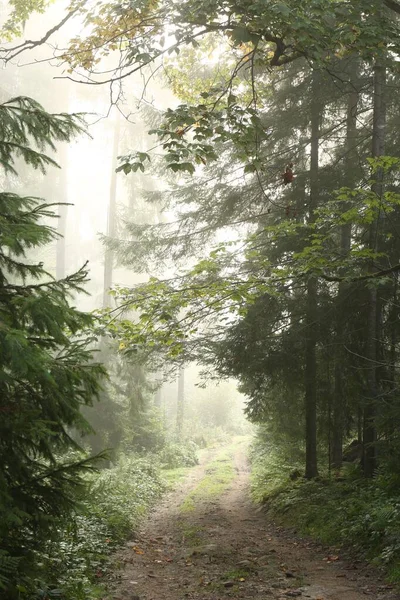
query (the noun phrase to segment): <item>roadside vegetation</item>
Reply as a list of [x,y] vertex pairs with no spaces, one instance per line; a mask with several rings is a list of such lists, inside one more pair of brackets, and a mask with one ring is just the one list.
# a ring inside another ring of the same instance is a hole
[[[60,522],[57,538],[47,544],[45,549],[36,553],[36,563],[39,567],[36,577],[37,591],[38,596],[59,597],[77,600],[95,599],[103,597],[105,590],[103,583],[111,566],[110,557],[123,541],[129,539],[149,510],[171,486],[187,473],[189,467],[197,464],[197,456],[192,444],[174,444],[171,450],[174,456],[174,469],[169,469],[165,462],[166,447],[161,454],[141,454],[120,455],[116,465],[90,476],[86,482],[88,487],[84,498],[71,518]],[[176,455],[179,448],[179,461]]]
[[129,538],[149,509],[160,497],[165,490],[166,484],[162,477],[161,464],[153,459],[133,455],[120,457],[116,466],[103,470],[87,479],[87,491],[84,498],[70,518],[60,521],[57,537],[36,554],[35,564],[39,566],[36,577],[36,597],[57,597],[79,600],[102,598],[105,592],[103,581],[108,572],[110,556],[125,539]]
[[316,479],[308,480],[301,475],[301,458],[295,459],[288,448],[278,451],[267,444],[262,434],[254,442],[252,450],[252,496],[257,503],[264,504],[269,517],[279,524],[284,525],[334,548],[332,555],[336,555],[340,552],[357,559],[365,559],[382,570],[391,582],[400,583],[400,505],[399,482],[392,472],[383,465],[377,471],[373,480],[365,479],[362,475],[360,464],[356,462],[347,463],[339,472],[329,471],[328,466],[322,467],[320,476]]

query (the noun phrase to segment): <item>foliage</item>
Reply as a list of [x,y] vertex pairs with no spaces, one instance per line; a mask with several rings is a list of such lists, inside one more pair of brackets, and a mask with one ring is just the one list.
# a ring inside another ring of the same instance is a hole
[[151,382],[146,372],[142,356],[125,354],[118,350],[118,343],[110,337],[103,336],[101,341],[100,348],[100,358],[107,369],[109,377],[100,396],[99,403],[94,407],[85,407],[83,413],[92,427],[94,431],[82,438],[82,443],[90,446],[93,453],[104,447],[111,448],[115,455],[121,450],[126,453],[133,452],[156,452],[164,446],[166,434],[161,412],[153,403],[155,387]]
[[27,164],[45,173],[46,167],[50,166],[58,166],[56,162],[46,154],[42,152],[46,150],[55,150],[55,142],[69,142],[76,134],[84,132],[84,121],[82,115],[50,114],[45,112],[38,102],[31,98],[21,96],[0,104],[0,129],[1,133],[0,146],[0,164],[7,173],[17,174],[15,167],[15,159],[20,158]]
[[163,468],[170,469],[181,467],[187,467],[196,465],[198,462],[197,451],[198,449],[195,443],[191,441],[184,442],[186,443],[169,441],[165,444],[158,454],[160,460]]
[[[237,155],[243,161],[247,173],[262,171],[263,165],[259,151],[270,132],[261,126],[259,111],[265,109],[259,89],[265,73],[273,67],[280,67],[305,59],[315,68],[330,68],[339,60],[357,54],[367,63],[385,57],[387,49],[395,56],[399,50],[399,32],[397,20],[393,18],[393,2],[387,1],[385,9],[377,0],[335,3],[330,0],[310,0],[300,3],[294,0],[261,2],[249,1],[239,6],[233,2],[188,0],[179,4],[166,0],[158,2],[142,0],[133,6],[128,2],[118,6],[111,2],[78,5],[78,12],[91,33],[72,39],[69,49],[61,54],[60,58],[70,64],[70,73],[77,72],[73,80],[95,83],[108,83],[143,70],[147,65],[160,64],[163,58],[182,51],[185,55],[202,43],[206,46],[212,36],[219,37],[226,46],[229,59],[224,62],[217,77],[206,77],[198,102],[187,102],[165,112],[163,124],[153,132],[157,135],[169,169],[178,173],[193,173],[197,168],[218,158],[217,144],[231,142],[237,149]],[[120,169],[126,172],[144,170],[150,159],[149,153],[134,152],[122,157]],[[101,59],[111,55],[116,61],[115,72],[110,76],[109,66],[102,77]],[[243,81],[250,95],[243,93]],[[82,67],[87,73],[82,78]]]
[[104,521],[112,534],[117,540],[123,538],[127,532],[135,528],[146,507],[151,505],[158,497],[163,488],[162,478],[158,461],[154,461],[152,457],[131,456],[121,456],[117,465],[112,470],[104,470],[94,483],[90,505],[90,512]]
[[[312,226],[303,222],[283,220],[277,224],[269,224],[239,243],[222,243],[206,257],[171,282],[152,277],[148,283],[138,285],[134,288],[116,288],[116,296],[120,303],[121,313],[128,308],[140,312],[140,318],[135,322],[129,319],[116,322],[113,315],[111,322],[105,314],[105,323],[110,323],[113,334],[119,336],[121,350],[128,355],[136,352],[142,346],[164,351],[167,357],[174,358],[192,343],[204,337],[204,328],[199,328],[199,320],[207,321],[212,327],[212,319],[218,316],[220,325],[249,314],[257,302],[281,303],[298,299],[287,292],[296,293],[309,274],[331,282],[366,280],[386,277],[387,273],[383,271],[364,276],[366,267],[372,259],[386,258],[381,249],[379,255],[364,245],[365,229],[383,209],[388,214],[396,211],[400,202],[397,192],[388,191],[381,201],[373,191],[342,188],[321,210]],[[347,223],[353,223],[360,236],[355,235],[351,250],[345,257],[339,255],[332,261],[332,253],[336,243],[338,228]],[[281,261],[282,255],[273,256],[273,262],[264,252],[264,244],[269,243],[273,246],[281,246],[284,239],[285,263]],[[383,156],[379,164],[385,159],[392,171],[397,168],[398,159]],[[239,275],[235,272],[243,260]],[[260,253],[260,240],[265,239]],[[347,210],[341,208],[346,204]]]
[[15,37],[21,36],[23,32],[25,24],[29,17],[34,13],[44,13],[49,3],[49,0],[10,0],[8,3],[11,8],[11,11],[6,21],[0,30],[0,38],[10,41]]
[[[249,396],[248,414],[256,422],[268,421],[273,416],[273,432],[280,437],[284,431],[299,446],[304,436],[305,344],[308,284],[311,278],[316,280],[316,344],[317,376],[313,386],[318,397],[316,415],[320,449],[326,454],[332,440],[332,411],[335,386],[333,367],[339,360],[338,353],[332,358],[331,347],[338,347],[339,327],[346,328],[340,343],[346,403],[341,426],[345,432],[354,431],[358,415],[366,403],[359,399],[364,394],[365,376],[355,376],[355,369],[361,372],[366,349],[366,300],[372,288],[384,290],[387,308],[383,322],[384,335],[388,341],[392,313],[399,261],[396,230],[399,216],[398,158],[389,156],[367,159],[369,150],[356,127],[352,149],[366,164],[356,171],[350,168],[346,156],[348,129],[336,134],[342,142],[330,164],[325,165],[317,172],[321,193],[310,223],[310,163],[299,140],[291,148],[298,158],[300,174],[289,190],[279,188],[275,173],[269,174],[269,156],[276,146],[283,148],[293,141],[293,129],[289,131],[286,119],[289,112],[302,111],[291,124],[300,139],[310,135],[310,111],[313,105],[313,73],[303,64],[273,80],[280,95],[270,98],[271,116],[265,107],[258,109],[263,131],[271,132],[258,148],[261,165],[252,171],[247,169],[238,140],[224,140],[226,153],[220,155],[221,169],[209,168],[190,184],[178,185],[166,199],[168,207],[180,211],[175,227],[143,227],[134,231],[131,253],[151,266],[168,247],[175,257],[196,256],[196,246],[202,239],[201,258],[172,280],[152,277],[148,283],[132,288],[116,288],[121,313],[134,308],[137,320],[125,319],[116,324],[114,333],[120,338],[124,352],[135,354],[142,347],[163,354],[169,360],[195,358],[217,369],[220,374],[240,378],[242,391]],[[335,98],[330,99],[329,77],[318,73],[329,90],[321,92],[320,103],[325,108],[318,145],[328,154],[331,142],[329,129],[337,110],[346,116],[347,82]],[[395,411],[395,384],[389,393],[393,399],[389,413],[380,406],[381,430],[386,435]],[[380,247],[370,247],[369,229],[376,222],[380,223]],[[346,78],[357,65],[351,61],[335,66]],[[351,231],[349,247],[343,252],[340,247],[342,232],[347,228]],[[226,180],[237,169],[243,179],[241,184],[229,185]],[[237,238],[220,244],[208,248],[220,234]],[[381,173],[386,186],[384,193],[377,193],[376,182]],[[231,157],[234,167],[228,174],[222,173],[222,165],[228,165]],[[345,309],[342,296],[345,285],[350,299]],[[242,131],[238,137],[246,144],[247,137]],[[183,114],[186,109],[181,105],[176,111]],[[297,93],[301,101],[293,107]],[[177,145],[182,137],[175,131]],[[365,110],[368,115],[371,108],[367,102]],[[274,125],[278,119],[282,120],[281,127]],[[235,131],[225,123],[224,130]],[[175,117],[170,110],[167,119]],[[283,106],[290,103],[290,111]]]
[[390,489],[386,475],[382,473],[372,482],[362,478],[359,467],[350,464],[339,479],[325,477],[319,480],[309,481],[302,478],[298,469],[301,463],[283,458],[282,454],[270,450],[259,444],[253,451],[252,495],[257,501],[265,504],[273,517],[282,524],[295,527],[298,532],[304,533],[329,545],[341,546],[345,550],[366,558],[378,566],[383,566],[393,581],[400,581],[397,567],[400,556],[400,532],[399,523],[400,499],[398,490]]
[[[56,533],[58,519],[73,509],[85,487],[83,475],[95,468],[93,458],[81,457],[70,461],[65,453],[76,446],[71,436],[72,429],[83,432],[89,428],[80,413],[80,406],[92,404],[100,389],[100,380],[105,374],[104,368],[94,360],[91,348],[93,317],[74,308],[69,302],[74,293],[82,291],[87,278],[86,266],[58,282],[45,272],[43,265],[29,260],[28,251],[43,246],[56,238],[56,232],[42,221],[54,216],[50,206],[39,198],[23,197],[3,191],[0,195],[0,309],[1,313],[0,348],[1,375],[0,380],[0,458],[3,468],[0,478],[0,536],[2,540],[2,561],[3,567],[2,586],[11,599],[30,589],[35,570],[34,561],[35,548],[45,539],[51,539]],[[5,171],[15,173],[15,161],[18,156],[29,165],[43,170],[54,161],[41,151],[53,147],[57,141],[68,141],[83,128],[80,115],[50,115],[34,100],[22,96],[0,105],[1,134],[0,145],[0,163]]]
[[131,455],[120,457],[117,464],[111,468],[102,470],[100,474],[88,480],[89,492],[73,518],[60,523],[59,535],[57,539],[46,543],[45,550],[36,551],[36,561],[39,566],[37,578],[43,589],[47,589],[50,597],[50,592],[58,589],[64,598],[74,600],[88,600],[102,596],[104,591],[102,581],[109,568],[109,557],[119,543],[126,539],[136,528],[150,506],[154,504],[165,488],[160,470],[153,458],[147,458]]
[[93,3],[72,2],[68,9],[77,11],[89,32],[86,36],[73,38],[68,49],[60,57],[69,62],[72,70],[81,66],[88,71],[88,78],[94,80],[100,73],[95,69],[102,58],[117,53],[119,76],[126,77],[158,59],[180,51],[181,47],[194,46],[207,35],[211,33],[223,36],[233,49],[244,48],[248,49],[232,70],[231,80],[244,66],[269,67],[284,65],[304,56],[310,61],[329,62],[331,55],[343,56],[352,52],[360,53],[367,60],[378,52],[384,53],[387,42],[391,51],[395,53],[398,49],[398,30],[393,14],[400,11],[393,1],[387,0],[383,4],[374,0],[335,3],[330,0],[310,0],[301,3],[291,0],[282,2],[249,0],[239,6],[233,2],[186,0],[178,5],[170,0],[138,0],[133,4],[127,2],[117,5],[111,2]]

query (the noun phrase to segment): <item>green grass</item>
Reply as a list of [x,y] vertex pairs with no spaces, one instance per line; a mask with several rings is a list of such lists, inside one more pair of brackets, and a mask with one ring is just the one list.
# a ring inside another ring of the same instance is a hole
[[233,580],[237,580],[240,581],[244,579],[245,581],[249,576],[249,570],[239,569],[231,569],[222,575],[222,579],[225,581]]
[[183,480],[191,469],[191,467],[179,467],[171,469],[162,469],[162,476],[166,484],[167,489],[170,490],[174,488],[179,482]]

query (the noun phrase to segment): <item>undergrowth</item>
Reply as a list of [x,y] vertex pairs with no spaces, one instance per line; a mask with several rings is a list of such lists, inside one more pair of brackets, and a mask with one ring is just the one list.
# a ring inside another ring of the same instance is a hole
[[80,511],[60,526],[58,537],[37,552],[38,575],[37,580],[37,598],[55,597],[67,600],[89,600],[101,597],[104,591],[102,580],[108,569],[107,559],[111,553],[137,526],[140,520],[152,504],[159,498],[165,487],[160,468],[153,460],[136,456],[126,457],[122,456],[116,466],[102,471],[91,479],[86,499],[81,503]]
[[188,467],[198,465],[198,446],[193,441],[188,441],[184,443],[172,442],[167,444],[159,451],[158,456],[163,468],[168,469],[175,469],[181,467]]
[[341,546],[383,568],[392,582],[400,582],[400,490],[390,485],[383,471],[372,480],[364,480],[356,466],[347,467],[340,478],[329,478],[328,474],[318,480],[307,481],[301,476],[292,481],[289,473],[297,472],[297,465],[288,463],[273,452],[266,453],[261,447],[254,447],[253,454],[252,494],[255,500],[266,504],[274,518],[281,524],[296,527],[296,530],[329,545]]
[[[149,509],[173,483],[179,480],[187,471],[188,467],[198,463],[195,444],[176,444],[170,444],[157,454],[120,456],[116,465],[91,475],[88,479],[88,492],[75,513],[61,520],[54,536],[47,542],[45,547],[38,547],[35,558],[36,570],[34,585],[25,586],[23,576],[19,576],[19,598],[27,600],[49,600],[53,598],[60,600],[95,600],[105,596],[104,580],[111,566],[110,556],[122,542],[130,536]],[[16,580],[18,564],[10,564],[10,557],[3,556],[0,550],[0,598],[3,577],[5,583],[11,574]]]

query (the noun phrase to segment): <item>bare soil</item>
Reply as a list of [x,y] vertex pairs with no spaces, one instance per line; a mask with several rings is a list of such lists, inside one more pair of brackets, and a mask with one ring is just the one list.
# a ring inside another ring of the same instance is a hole
[[234,457],[236,476],[229,488],[220,497],[201,500],[192,512],[182,512],[181,506],[184,499],[206,474],[208,464],[215,454],[211,450],[198,467],[193,468],[185,481],[152,512],[133,541],[129,542],[116,559],[119,566],[110,584],[111,597],[115,600],[226,600],[233,598],[248,600],[258,599],[285,600],[293,598],[320,600],[364,600],[369,597],[375,600],[400,600],[400,595],[391,587],[378,580],[376,573],[360,564],[348,563],[335,554],[270,523],[265,512],[252,503],[249,494],[249,468],[244,448],[239,448]]

